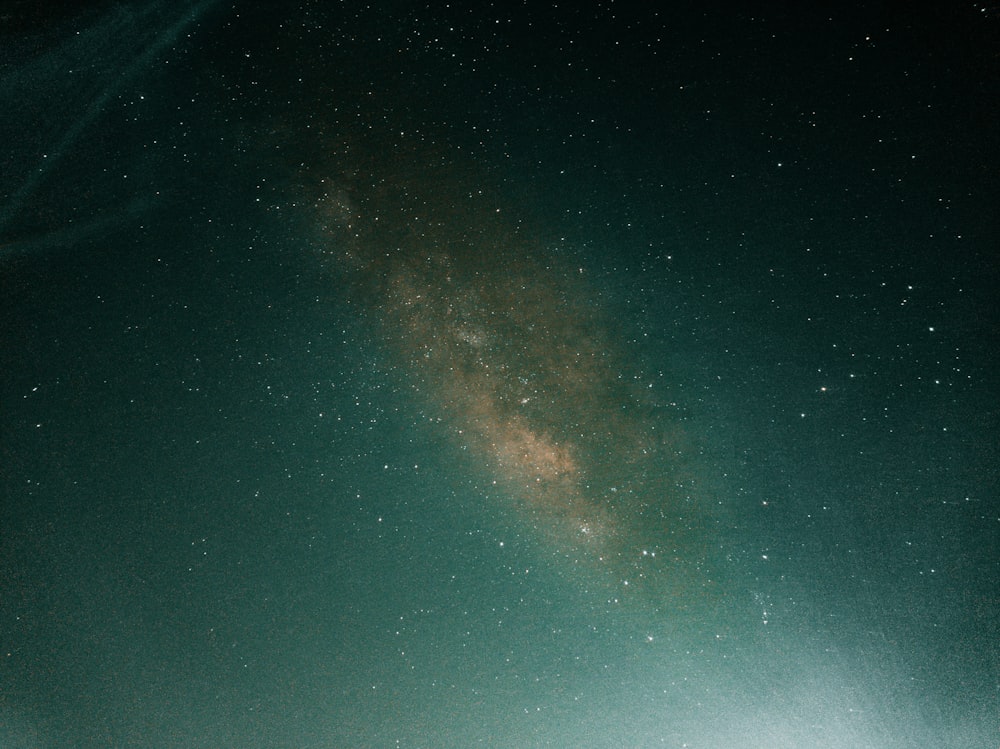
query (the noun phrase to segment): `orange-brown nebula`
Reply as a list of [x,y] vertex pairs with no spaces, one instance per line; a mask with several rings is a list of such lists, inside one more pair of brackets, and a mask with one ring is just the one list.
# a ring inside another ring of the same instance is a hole
[[617,341],[598,292],[588,284],[583,269],[561,262],[522,224],[506,219],[507,210],[439,156],[417,153],[393,144],[381,150],[393,158],[361,160],[366,165],[324,180],[316,208],[325,251],[342,271],[356,301],[378,317],[379,326],[411,386],[452,436],[457,452],[469,451],[528,525],[554,549],[577,564],[613,569],[620,578],[643,574],[657,554],[669,564],[696,550],[679,540],[695,515],[691,493],[679,477],[677,418],[651,401],[651,381],[632,371],[624,345]]

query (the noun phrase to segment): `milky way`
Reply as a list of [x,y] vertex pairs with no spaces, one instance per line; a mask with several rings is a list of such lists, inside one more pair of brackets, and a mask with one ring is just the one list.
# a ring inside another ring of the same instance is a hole
[[545,247],[535,230],[507,215],[514,212],[436,149],[409,149],[394,143],[381,149],[382,157],[359,159],[345,147],[332,162],[342,167],[315,181],[313,208],[323,252],[351,290],[353,301],[378,321],[378,327],[410,387],[448,433],[456,451],[471,454],[488,472],[494,491],[551,550],[579,569],[607,571],[617,584],[634,586],[654,577],[672,579],[670,587],[691,585],[690,569],[700,565],[702,508],[686,469],[679,413],[661,401],[663,383],[636,369],[620,333],[586,271]]

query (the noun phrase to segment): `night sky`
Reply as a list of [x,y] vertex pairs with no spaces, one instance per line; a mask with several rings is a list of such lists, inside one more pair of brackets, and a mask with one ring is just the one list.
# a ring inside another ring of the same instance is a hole
[[1000,356],[1000,8],[991,3],[943,2],[930,11],[873,2],[819,6],[589,3],[160,2],[135,0],[48,13],[25,1],[0,5],[0,615],[0,747],[289,747],[983,748],[1000,746]]

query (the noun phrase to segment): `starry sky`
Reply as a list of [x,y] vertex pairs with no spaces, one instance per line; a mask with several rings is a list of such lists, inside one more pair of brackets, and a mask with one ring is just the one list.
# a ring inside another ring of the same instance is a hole
[[0,24],[0,358],[0,743],[5,747],[890,747],[995,748],[1000,736],[1000,507],[996,289],[1000,283],[1000,11],[991,3],[948,3],[927,11],[874,2],[791,9],[776,4],[496,3],[134,1],[46,11],[27,1],[4,4]]

